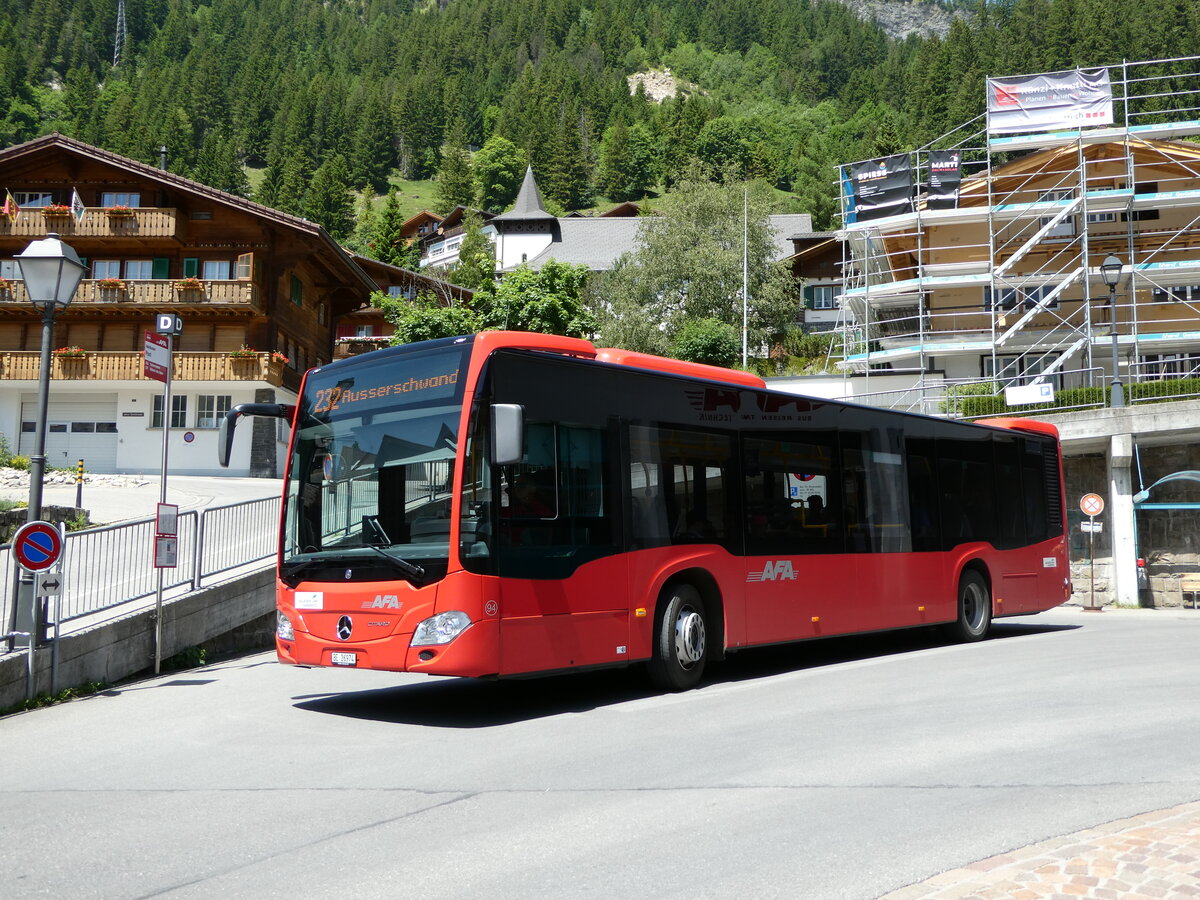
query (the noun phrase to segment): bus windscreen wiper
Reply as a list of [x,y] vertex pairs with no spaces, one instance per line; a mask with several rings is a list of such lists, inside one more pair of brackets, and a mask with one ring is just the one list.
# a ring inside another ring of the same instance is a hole
[[418,582],[423,580],[426,574],[424,568],[399,557],[393,555],[374,545],[368,545],[368,548],[387,561],[394,567],[406,575],[413,580]]
[[329,560],[325,558],[311,558],[289,563],[284,563],[280,568],[280,578],[289,588],[294,588],[299,579],[295,577],[304,570],[320,564],[329,565]]

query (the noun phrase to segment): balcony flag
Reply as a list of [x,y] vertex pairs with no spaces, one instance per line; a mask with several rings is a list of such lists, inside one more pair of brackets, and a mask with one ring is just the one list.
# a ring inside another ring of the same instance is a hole
[[77,225],[81,224],[86,214],[86,208],[76,189],[73,188],[71,200],[71,213]]
[[7,218],[10,223],[15,223],[19,217],[20,211],[20,207],[10,191],[6,189],[6,197],[1,213]]
[[1108,68],[1088,70],[1078,69],[1070,71],[1019,77],[987,80],[988,131],[992,134],[1009,134],[1023,132],[1039,132],[1059,128],[1110,125],[1114,122],[1112,89]]

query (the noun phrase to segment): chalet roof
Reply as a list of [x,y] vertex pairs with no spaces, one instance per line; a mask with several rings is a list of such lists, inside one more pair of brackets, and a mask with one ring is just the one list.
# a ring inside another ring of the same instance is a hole
[[89,159],[129,173],[226,206],[286,228],[306,234],[324,244],[335,259],[344,264],[348,274],[368,291],[375,289],[375,284],[360,267],[353,262],[349,253],[339,244],[317,223],[263,205],[139,161],[94,146],[56,132],[0,150],[0,165],[9,164],[53,150]]
[[[622,254],[636,250],[642,227],[654,217],[564,217],[557,219],[558,240],[553,241],[544,251],[526,263],[536,269],[550,259],[565,263],[586,265],[592,271],[609,270]],[[783,214],[769,216],[769,222],[774,232],[775,260],[786,259],[793,254],[792,235],[798,231],[808,231],[811,227],[811,216],[807,214]]]
[[440,227],[444,230],[455,227],[460,224],[468,213],[473,212],[477,214],[485,223],[497,217],[497,214],[490,211],[458,205],[441,220]]
[[527,170],[517,196],[512,210],[497,216],[492,220],[497,222],[506,221],[553,220],[557,217],[546,211],[536,180],[533,174],[531,166],[527,166]]
[[473,296],[473,291],[468,288],[435,278],[423,273],[414,271],[350,252],[351,258],[368,273],[387,280],[393,284],[415,283],[420,288],[425,288],[440,297],[450,297],[455,299],[470,300]]
[[629,201],[620,204],[605,212],[599,213],[600,217],[635,217],[640,215],[641,209],[640,205],[635,202]]
[[647,220],[638,218],[603,218],[583,217],[557,219],[560,240],[551,243],[545,251],[527,262],[529,266],[536,269],[551,259],[564,263],[586,265],[590,271],[607,271],[622,254],[635,249],[642,225]]
[[423,210],[413,215],[402,224],[401,230],[405,230],[412,226],[416,226],[422,221],[431,221],[437,223],[443,222],[443,217],[429,210]]

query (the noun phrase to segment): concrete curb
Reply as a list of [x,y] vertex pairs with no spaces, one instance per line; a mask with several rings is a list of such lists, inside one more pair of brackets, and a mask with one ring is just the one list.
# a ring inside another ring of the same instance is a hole
[[[209,642],[261,619],[269,634],[274,631],[275,589],[275,568],[270,568],[208,587],[164,603],[162,659],[166,659],[182,650]],[[107,622],[60,637],[56,690],[93,682],[113,683],[153,666],[154,614],[153,608],[140,610]],[[27,694],[27,653],[21,652],[0,656],[0,710],[22,704]],[[51,691],[52,650],[49,646],[36,649],[34,660],[34,694]]]

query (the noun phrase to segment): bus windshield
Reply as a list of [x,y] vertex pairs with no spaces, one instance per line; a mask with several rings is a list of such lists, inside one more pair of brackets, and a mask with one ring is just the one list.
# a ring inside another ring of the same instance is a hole
[[451,493],[469,341],[439,342],[382,352],[375,359],[355,359],[352,364],[334,364],[310,372],[300,401],[286,496],[281,577],[290,583],[304,570],[305,580],[340,579],[355,566],[366,571],[385,569],[418,584],[445,574],[448,559]]

